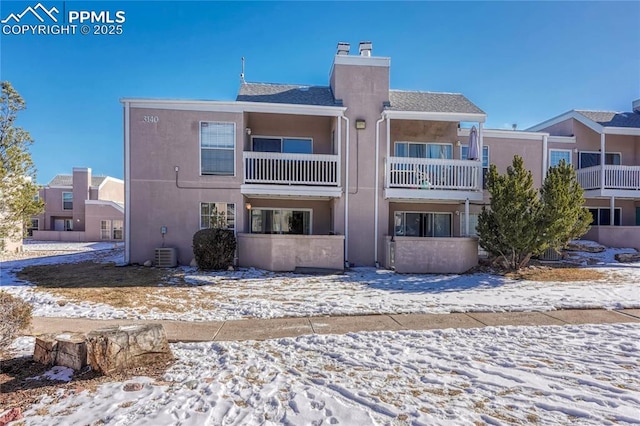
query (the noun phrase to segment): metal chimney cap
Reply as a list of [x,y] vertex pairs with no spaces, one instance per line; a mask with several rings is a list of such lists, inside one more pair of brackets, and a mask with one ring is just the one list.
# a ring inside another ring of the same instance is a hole
[[350,50],[350,44],[345,42],[339,42],[337,45],[337,54],[340,55],[348,55]]
[[369,41],[361,41],[359,44],[359,52],[361,56],[369,56],[371,55],[372,47],[372,43]]

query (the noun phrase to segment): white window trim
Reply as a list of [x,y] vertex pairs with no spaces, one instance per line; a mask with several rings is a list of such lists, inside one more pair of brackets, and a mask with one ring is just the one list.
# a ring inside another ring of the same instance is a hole
[[[483,145],[482,150],[486,149],[487,151],[487,166],[482,166],[483,168],[488,169],[491,163],[491,153],[490,146],[486,145]],[[462,149],[464,148],[468,148],[468,144],[462,144],[460,147],[459,152],[459,156],[461,160],[465,160],[465,158],[463,158]],[[482,161],[482,157],[480,160]]]
[[[227,205],[232,204],[234,205],[234,226],[233,230],[235,235],[237,232],[237,217],[238,219],[237,203],[233,202],[217,201],[198,201],[198,229],[202,230],[203,229],[210,229],[202,227],[202,204],[223,204]],[[225,228],[228,229],[230,228]]]
[[[251,211],[256,210],[269,210],[274,211],[278,210],[297,211],[309,211],[309,235],[313,235],[313,209],[309,208],[287,208],[265,207],[252,207],[249,216],[249,232],[252,234]],[[278,235],[277,233],[273,235]]]
[[[394,141],[394,146],[393,153],[395,157],[396,149],[396,144],[397,144],[401,143],[406,144],[429,145],[446,145],[451,146],[451,150],[452,156],[453,158],[453,143],[443,142],[426,142],[408,141],[404,141],[400,140],[398,141]],[[422,158],[431,159],[428,157],[424,157]],[[412,157],[408,157],[406,158],[410,158]]]
[[[427,211],[419,211],[399,210],[395,210],[393,218],[394,222],[393,231],[394,237],[396,237],[395,232],[395,213],[408,213],[431,214],[446,214],[451,217],[450,224],[450,237],[414,237],[417,238],[454,238],[454,232],[453,213],[449,212]],[[403,235],[398,237],[404,237]]]
[[[599,214],[600,210],[610,210],[610,207],[603,207],[587,206],[583,206],[586,208],[590,210],[594,209],[598,210],[598,223],[599,221]],[[614,210],[618,210],[620,213],[620,225],[618,226],[622,226],[623,213],[621,207],[615,207]],[[616,226],[614,225],[601,225],[597,224],[599,225],[591,225],[594,226]],[[610,219],[613,221],[611,222],[615,223],[615,217]]]
[[[600,155],[602,151],[594,151],[582,150],[578,152],[578,169],[582,168],[581,161],[581,154],[584,153],[596,154]],[[605,150],[605,155],[608,154],[618,154],[620,157],[620,163],[622,166],[622,152],[606,151]]]
[[[62,210],[71,211],[73,210],[73,192],[70,192],[66,191],[61,193],[62,201]],[[66,194],[71,194],[71,199],[72,207],[71,209],[65,208],[65,199],[64,195]]]
[[[237,127],[235,122],[221,121],[212,121],[202,120],[199,121],[198,134],[199,143],[198,147],[199,161],[199,170],[200,176],[206,177],[210,176],[221,177],[236,177],[237,173],[237,166],[236,162],[237,156],[237,148],[238,142]],[[202,133],[202,123],[225,124],[233,124],[234,132],[233,164],[233,174],[220,174],[202,173],[202,143],[201,139]]]
[[[100,236],[101,240],[110,240],[112,227],[111,220],[101,220],[100,223]],[[107,237],[105,237],[104,238],[103,231],[107,231]],[[103,228],[103,223],[107,223],[107,228]]]
[[557,149],[553,148],[555,149],[549,149],[549,154],[548,159],[549,157],[548,167],[550,168],[552,167],[551,162],[551,153],[554,152],[564,152],[569,153],[569,165],[573,164],[573,150],[569,149]]
[[[111,227],[110,236],[112,240],[116,241],[120,241],[124,239],[124,221],[120,219],[115,219],[111,220]],[[121,233],[121,238],[115,238],[115,236],[114,232],[117,230],[114,225],[114,222],[118,222],[116,221],[120,221],[122,224],[120,229]]]
[[280,139],[280,153],[283,153],[282,148],[283,150],[283,143],[284,139],[292,139],[307,140],[311,141],[311,154],[315,153],[314,152],[314,139],[311,137],[286,136],[261,135],[251,135],[251,145],[250,147],[252,152],[257,152],[254,149],[254,138],[276,139]]

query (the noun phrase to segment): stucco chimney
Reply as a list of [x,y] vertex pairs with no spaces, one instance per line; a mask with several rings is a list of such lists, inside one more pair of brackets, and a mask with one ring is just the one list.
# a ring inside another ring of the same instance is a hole
[[640,113],[640,99],[639,99],[632,101],[632,110],[637,113]]
[[371,56],[372,48],[372,43],[368,41],[363,41],[359,43],[359,50],[360,56]]
[[350,43],[340,42],[337,44],[337,55],[348,55],[350,50]]

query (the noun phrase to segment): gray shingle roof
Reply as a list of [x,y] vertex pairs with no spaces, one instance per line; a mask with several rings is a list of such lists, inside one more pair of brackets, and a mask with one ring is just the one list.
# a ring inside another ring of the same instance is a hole
[[336,102],[330,87],[320,86],[312,86],[264,83],[243,83],[240,87],[236,100],[239,101],[290,104],[303,105],[332,106],[341,106],[341,102]]
[[640,128],[640,113],[634,112],[621,112],[599,111],[594,111],[576,110],[576,112],[591,120],[596,122],[605,127],[617,127]]
[[[56,176],[47,184],[50,186],[73,186],[73,175],[65,175],[61,174]],[[92,176],[91,181],[91,186],[98,186],[108,177],[104,176]]]
[[390,110],[407,111],[431,112],[458,113],[485,114],[483,111],[461,94],[411,91],[389,90],[390,105],[386,108]]

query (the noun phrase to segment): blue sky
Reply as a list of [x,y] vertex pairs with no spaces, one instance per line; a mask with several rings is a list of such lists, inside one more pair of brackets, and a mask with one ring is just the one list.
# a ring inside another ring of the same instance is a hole
[[[632,100],[640,98],[640,2],[267,2],[91,1],[40,1],[48,9],[126,12],[122,35],[0,35],[0,78],[11,81],[26,101],[28,109],[21,114],[18,121],[35,139],[32,151],[40,183],[47,183],[56,173],[70,173],[72,166],[91,167],[94,173],[123,177],[122,97],[138,97],[233,100],[238,89],[241,57],[246,57],[246,81],[326,85],[337,41],[350,42],[354,53],[360,40],[373,41],[373,55],[391,57],[391,86],[395,89],[460,92],[488,113],[487,128],[509,128],[516,122],[520,130],[573,108],[629,111]],[[0,20],[39,2],[0,1]]]

